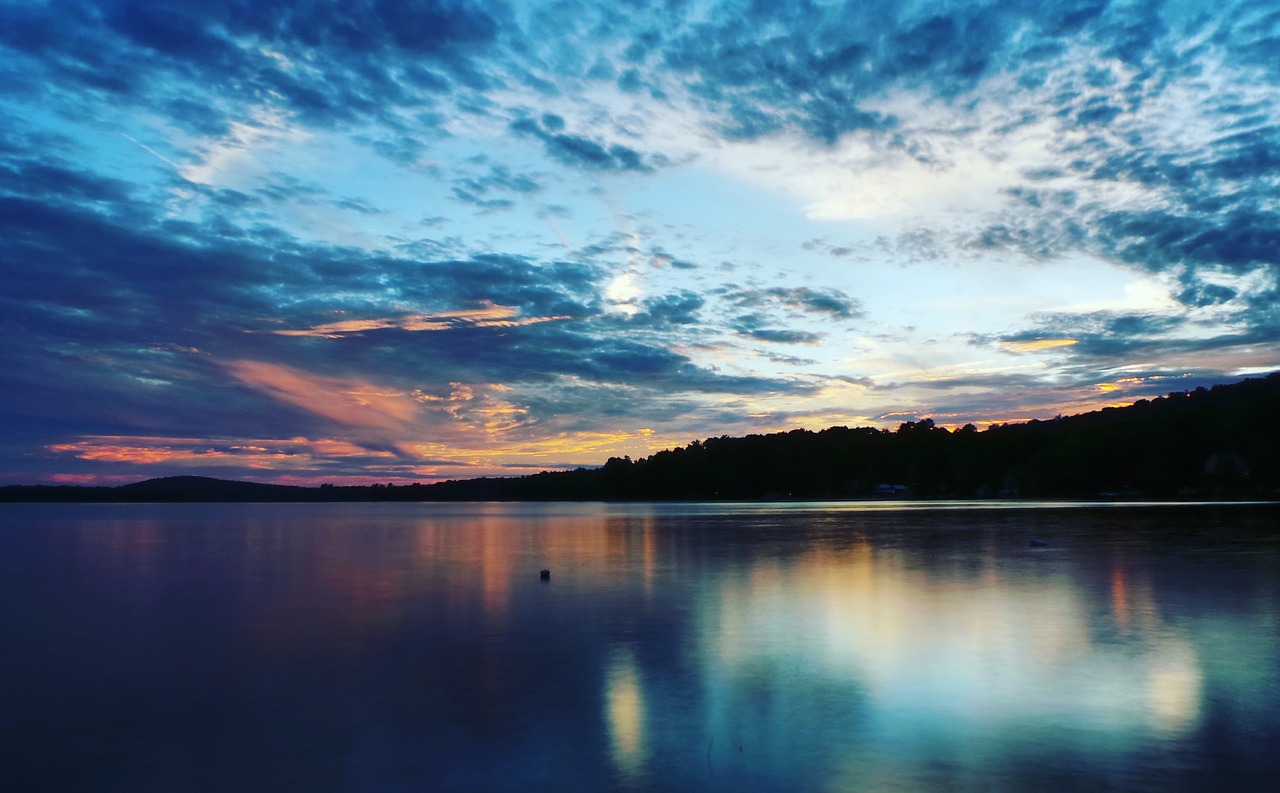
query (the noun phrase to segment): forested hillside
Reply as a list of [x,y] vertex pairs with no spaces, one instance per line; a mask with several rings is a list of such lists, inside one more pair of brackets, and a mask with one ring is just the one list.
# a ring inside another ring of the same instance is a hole
[[430,486],[434,498],[677,499],[862,498],[896,494],[927,498],[1020,497],[1205,497],[1276,496],[1280,483],[1280,373],[1263,378],[1141,401],[1131,406],[1044,421],[994,426],[980,432],[971,425],[954,432],[935,426],[931,419],[902,424],[895,431],[839,427],[816,432],[800,430],[777,434],[711,438],[636,461],[614,457],[599,469],[540,474],[515,480],[470,480]]
[[796,430],[778,434],[709,438],[639,460],[612,458],[599,468],[543,473],[517,478],[484,478],[423,485],[301,488],[180,476],[115,487],[2,487],[0,501],[282,501],[811,499],[896,497],[933,498],[1280,498],[1280,372],[1263,378],[1140,401],[1133,405],[1043,421],[950,431],[927,419],[902,424],[895,430],[835,427],[820,431]]

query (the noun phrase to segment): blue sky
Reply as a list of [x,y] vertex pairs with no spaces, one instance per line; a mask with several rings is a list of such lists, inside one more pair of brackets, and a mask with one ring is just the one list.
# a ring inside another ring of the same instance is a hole
[[183,473],[286,482],[427,481],[589,465],[715,436],[839,425],[888,427],[929,415],[942,425],[1048,418],[1280,369],[1280,3],[1266,2],[593,3],[587,2],[99,2],[26,0],[4,4],[0,47],[0,482],[118,482]]

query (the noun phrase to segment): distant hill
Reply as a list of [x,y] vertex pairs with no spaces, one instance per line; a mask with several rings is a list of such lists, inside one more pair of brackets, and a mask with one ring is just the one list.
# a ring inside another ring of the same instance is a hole
[[147,480],[115,487],[45,486],[16,486],[0,487],[0,502],[29,501],[72,502],[281,502],[318,500],[319,489],[229,480],[198,476],[173,476]]
[[155,479],[118,487],[0,486],[0,501],[140,501],[189,502],[507,500],[733,500],[900,497],[941,498],[1280,498],[1280,372],[1270,376],[1137,402],[1133,405],[1050,420],[948,431],[929,419],[901,424],[896,430],[839,427],[740,437],[707,438],[639,460],[611,457],[602,467],[516,477],[457,480],[427,485],[305,488],[184,476]]
[[118,487],[114,490],[131,501],[193,501],[270,502],[311,500],[311,488],[227,480],[196,476],[175,476],[148,480]]

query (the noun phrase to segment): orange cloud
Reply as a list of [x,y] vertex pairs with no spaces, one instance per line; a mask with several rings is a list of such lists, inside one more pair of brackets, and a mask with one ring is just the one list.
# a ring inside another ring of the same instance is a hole
[[413,445],[414,450],[425,457],[461,456],[474,466],[486,461],[542,459],[557,463],[598,464],[607,456],[623,454],[645,456],[661,449],[683,445],[684,439],[658,438],[652,430],[596,432],[565,432],[547,437],[519,442],[509,442],[500,446],[463,448],[441,443],[422,443]]
[[46,447],[54,453],[71,453],[80,459],[98,461],[149,464],[191,461],[209,462],[221,459],[235,459],[238,463],[243,461],[242,456],[220,451],[155,446],[133,443],[114,443],[102,438],[87,438],[71,443],[54,444]]
[[554,428],[542,428],[536,436],[532,429],[538,422],[528,408],[511,399],[511,388],[501,384],[455,382],[433,393],[420,389],[399,388],[361,378],[318,375],[280,364],[239,359],[223,364],[236,380],[270,398],[331,421],[333,425],[323,438],[190,438],[127,436],[86,436],[47,447],[50,451],[87,460],[143,466],[239,468],[275,472],[267,478],[280,482],[286,476],[327,481],[369,477],[374,481],[416,481],[465,476],[526,474],[532,466],[595,465],[610,456],[643,456],[688,441],[684,438],[663,437],[650,427],[598,432],[556,432]]
[[[398,450],[407,461],[418,456],[464,460],[502,456],[510,453],[512,433],[537,423],[526,409],[503,396],[512,389],[501,384],[450,383],[448,394],[426,392],[420,389],[400,390],[360,379],[315,375],[283,365],[251,361],[236,361],[225,364],[237,379],[275,399],[329,419],[342,426],[336,432],[349,435],[351,443]],[[413,444],[415,438],[431,437],[435,442],[428,444]]]
[[49,477],[50,482],[57,484],[88,486],[118,485],[130,483],[137,480],[137,476],[128,474],[114,475],[90,474],[56,473]]
[[520,317],[518,309],[486,302],[479,309],[467,309],[431,314],[411,314],[398,317],[389,317],[345,320],[299,329],[287,329],[272,331],[275,335],[338,338],[348,334],[387,329],[398,329],[416,332],[425,331],[439,331],[457,327],[511,327],[570,319],[569,316],[531,317]]
[[319,459],[341,457],[383,458],[395,459],[390,452],[368,450],[344,440],[327,438],[314,440],[300,437],[285,439],[188,438],[155,436],[83,436],[72,442],[53,444],[46,447],[50,452],[73,455],[79,459],[140,465],[173,464],[240,466],[255,468],[270,468],[310,465]]
[[383,388],[356,378],[341,378],[313,375],[287,366],[253,361],[235,361],[225,364],[235,377],[247,385],[264,392],[276,399],[333,420],[345,426],[384,429],[399,429],[414,418],[414,399],[409,394]]
[[673,440],[660,441],[641,432],[593,433],[562,433],[546,439],[513,443],[487,433],[482,425],[453,422],[432,435],[443,441],[399,446],[405,453],[365,449],[353,442],[337,438],[243,439],[146,436],[85,436],[45,447],[48,451],[90,461],[136,467],[134,474],[56,474],[50,481],[79,484],[119,484],[143,478],[150,467],[166,473],[185,468],[224,468],[230,477],[311,486],[327,483],[361,485],[377,482],[407,484],[448,479],[528,474],[533,467],[557,468],[567,465],[594,465],[608,457],[628,454],[636,458],[676,444]]
[[1012,352],[1034,352],[1049,349],[1072,346],[1079,343],[1077,339],[1060,338],[1056,339],[1039,339],[1028,341],[1000,341],[1001,346]]

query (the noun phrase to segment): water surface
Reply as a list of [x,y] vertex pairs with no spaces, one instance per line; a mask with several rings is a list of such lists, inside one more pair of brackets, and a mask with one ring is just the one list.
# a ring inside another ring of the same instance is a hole
[[625,505],[569,504],[0,505],[0,672],[0,772],[16,791],[511,791],[550,786],[560,791],[1030,791],[1035,790],[1270,791],[1280,771],[1280,516],[1274,506],[929,505],[909,504]]

